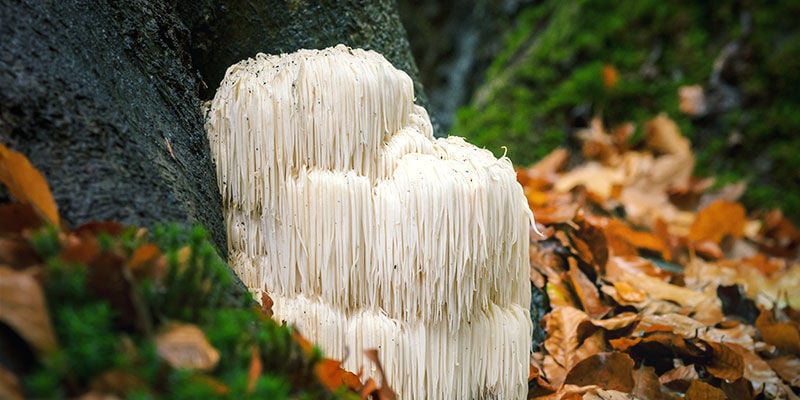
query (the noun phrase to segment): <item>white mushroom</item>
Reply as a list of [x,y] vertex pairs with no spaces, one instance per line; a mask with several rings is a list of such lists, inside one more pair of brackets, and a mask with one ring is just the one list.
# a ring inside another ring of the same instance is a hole
[[413,104],[413,81],[377,53],[339,46],[323,50],[302,50],[285,56],[259,55],[230,67],[211,105],[206,124],[226,216],[230,262],[240,277],[253,290],[265,289],[274,301],[274,318],[293,324],[333,358],[346,358],[344,368],[375,376],[374,367],[361,354],[365,348],[378,348],[388,381],[404,399],[524,398],[526,392],[532,327],[529,314],[530,293],[528,257],[530,212],[510,161],[467,143],[461,138],[434,139],[426,111]]

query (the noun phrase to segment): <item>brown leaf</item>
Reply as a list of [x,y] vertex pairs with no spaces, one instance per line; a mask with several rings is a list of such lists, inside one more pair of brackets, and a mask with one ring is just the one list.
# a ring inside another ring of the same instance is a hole
[[0,143],[0,180],[5,184],[9,191],[20,203],[29,204],[44,221],[59,227],[60,223],[57,207],[45,178],[30,162],[25,156],[18,152],[7,148],[4,144]]
[[549,381],[554,387],[559,387],[565,378],[567,373],[575,364],[584,359],[600,352],[603,347],[602,332],[598,330],[587,338],[580,337],[578,328],[584,322],[590,320],[584,312],[572,307],[564,306],[555,309],[546,316],[546,329],[548,335],[544,342],[544,347],[548,352],[548,356],[555,364],[545,363],[544,368]]
[[631,312],[624,312],[613,317],[602,319],[595,319],[591,320],[591,323],[596,326],[604,329],[610,331],[626,328],[639,321],[640,317],[638,314]]
[[341,361],[334,360],[325,358],[319,362],[313,367],[316,375],[322,384],[332,391],[337,391],[342,385],[352,390],[359,390],[362,386],[361,382],[357,375],[341,368]]
[[618,352],[608,352],[595,354],[579,362],[570,370],[565,379],[564,384],[573,384],[578,386],[597,385],[604,389],[630,392],[634,386],[633,373],[634,362],[629,355]]
[[653,234],[648,232],[634,230],[618,219],[612,219],[607,222],[605,233],[608,239],[609,245],[616,256],[639,255],[635,249],[644,249],[659,253],[665,260],[669,261],[671,256],[666,245],[660,238]]
[[617,84],[619,80],[619,75],[616,69],[613,65],[608,64],[604,64],[602,70],[602,78],[604,87],[609,90],[613,89]]
[[100,253],[99,244],[95,236],[85,235],[67,234],[62,241],[62,247],[60,255],[60,259],[68,263],[73,263],[88,264]]
[[640,399],[659,400],[665,398],[661,392],[661,385],[653,367],[649,367],[643,366],[632,371],[632,375],[634,382],[634,386],[630,393]]
[[258,379],[262,372],[263,368],[261,358],[258,347],[252,345],[251,350],[251,361],[248,370],[248,377],[247,392],[248,394],[252,393],[255,389],[256,384]]
[[21,385],[17,376],[4,368],[0,365],[0,399],[13,400],[22,400],[25,398],[23,394]]
[[40,357],[56,349],[57,345],[54,331],[51,322],[44,295],[41,287],[34,276],[38,271],[35,267],[22,271],[16,271],[6,267],[0,266],[0,321],[6,324],[28,343],[37,353]]
[[766,360],[772,369],[788,384],[796,388],[800,388],[800,358],[793,356],[784,356],[769,360]]
[[9,237],[0,237],[0,265],[5,265],[17,269],[22,269],[36,264],[40,262],[39,256],[31,246],[29,241],[18,235],[13,235]]
[[719,244],[725,236],[729,235],[735,238],[741,238],[744,232],[744,228],[747,221],[744,207],[740,204],[723,200],[717,200],[710,204],[699,212],[691,226],[688,237],[695,242],[709,241]]
[[762,239],[760,244],[763,251],[769,254],[782,257],[791,258],[796,256],[800,247],[800,232],[783,214],[780,210],[773,210],[765,216],[763,225],[760,232]]
[[699,380],[694,380],[690,385],[686,392],[685,399],[688,400],[727,400],[727,398],[722,390]]
[[124,398],[130,392],[134,390],[147,388],[147,383],[138,376],[131,373],[119,370],[111,370],[102,373],[92,379],[89,386],[91,391],[106,394],[113,394]]
[[766,343],[776,346],[779,350],[791,353],[796,355],[800,355],[800,329],[798,329],[798,325],[792,322],[779,322],[775,320],[772,311],[764,309],[756,320],[755,324]]
[[577,261],[571,256],[568,261],[570,266],[569,275],[574,289],[578,297],[585,312],[592,318],[600,318],[609,312],[611,308],[602,304],[599,295],[597,288],[577,266]]
[[127,267],[136,279],[152,278],[159,280],[162,276],[163,272],[166,268],[166,261],[158,247],[150,242],[135,249],[127,263]]
[[112,307],[119,312],[120,320],[126,327],[136,327],[144,332],[151,332],[149,313],[136,288],[131,271],[126,266],[126,259],[123,255],[112,252],[103,252],[94,257],[88,264],[89,270],[87,284],[90,290],[98,297],[108,300]]
[[266,291],[262,291],[261,300],[261,310],[264,315],[268,317],[273,317],[273,312],[272,307],[274,306],[274,302],[271,298]]
[[175,323],[166,327],[156,338],[156,348],[159,356],[174,368],[207,371],[212,370],[219,360],[220,354],[207,340],[203,331],[194,325]]
[[30,204],[16,203],[4,204],[0,206],[0,235],[15,234],[21,234],[26,230],[36,229],[43,225],[43,221],[36,213]]
[[90,221],[79,226],[73,230],[73,233],[78,236],[97,236],[103,233],[107,234],[113,237],[119,236],[127,228],[115,221]]
[[391,388],[388,383],[382,366],[379,359],[378,352],[376,349],[368,349],[364,351],[364,355],[374,363],[379,372],[382,382],[382,386],[378,390],[377,396],[379,400],[396,400],[397,395]]
[[699,376],[694,366],[695,365],[683,365],[666,372],[659,377],[659,382],[663,385],[675,390],[683,392],[687,390],[691,381],[699,380]]
[[704,341],[704,343],[710,347],[712,351],[712,357],[710,361],[706,366],[707,371],[716,377],[724,380],[735,381],[742,378],[744,370],[744,362],[740,354],[724,344],[714,342]]

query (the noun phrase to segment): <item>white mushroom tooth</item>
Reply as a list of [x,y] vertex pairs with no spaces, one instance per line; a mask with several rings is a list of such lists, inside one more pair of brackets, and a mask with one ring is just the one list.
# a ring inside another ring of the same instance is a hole
[[374,367],[363,359],[363,349],[377,346],[390,383],[405,398],[521,398],[526,392],[530,344],[528,238],[532,216],[510,161],[478,148],[457,137],[434,139],[426,110],[413,104],[413,81],[375,52],[339,46],[323,50],[305,50],[277,56],[260,55],[230,67],[208,110],[206,126],[228,228],[229,262],[244,282],[253,289],[266,288],[275,302],[275,317],[295,325],[334,359],[349,354],[344,366],[353,372],[364,366],[368,376],[375,376]]

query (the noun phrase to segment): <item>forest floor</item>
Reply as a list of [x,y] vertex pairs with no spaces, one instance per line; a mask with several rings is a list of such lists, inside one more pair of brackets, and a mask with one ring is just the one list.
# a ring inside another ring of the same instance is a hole
[[[531,167],[517,169],[517,176],[536,219],[536,229],[531,231],[530,272],[536,306],[532,306],[534,331],[528,398],[563,399],[797,399],[800,386],[800,231],[778,210],[747,210],[737,201],[748,188],[741,182],[714,189],[714,179],[693,177],[695,158],[689,142],[671,119],[661,114],[645,124],[645,139],[631,149],[631,124],[606,129],[598,118],[580,133],[581,155],[559,148]],[[318,350],[295,332],[271,320],[268,297],[260,309],[251,300],[226,298],[232,287],[230,272],[200,231],[127,229],[112,222],[90,223],[71,230],[64,228],[46,182],[22,155],[0,145],[0,179],[19,203],[0,205],[0,322],[9,329],[0,330],[0,398],[203,398],[395,398],[391,388],[340,369],[340,361],[322,358]],[[368,353],[378,365],[377,352]]]
[[551,309],[543,316],[538,333],[544,339],[531,358],[531,398],[562,399],[661,399],[744,399],[767,398],[796,399],[800,383],[800,267],[798,260],[800,233],[779,210],[747,210],[738,201],[746,189],[745,183],[735,183],[713,190],[714,178],[699,179],[692,176],[695,160],[689,141],[681,135],[676,124],[662,114],[646,123],[644,142],[634,150],[627,145],[634,128],[630,124],[608,129],[597,118],[580,134],[582,163],[566,169],[570,153],[560,148],[529,168],[518,169],[518,176],[542,234],[531,233],[531,282],[549,301]]

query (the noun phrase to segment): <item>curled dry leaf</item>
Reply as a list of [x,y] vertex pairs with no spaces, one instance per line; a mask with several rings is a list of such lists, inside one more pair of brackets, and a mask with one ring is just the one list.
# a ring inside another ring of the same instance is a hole
[[687,400],[727,400],[727,397],[723,391],[718,388],[699,380],[694,380],[690,385],[684,397]]
[[16,375],[7,370],[0,365],[0,399],[13,400],[22,400],[25,398],[23,394],[21,385]]
[[756,320],[755,324],[766,343],[776,346],[779,350],[797,355],[800,355],[800,328],[797,323],[791,322],[779,322],[775,320],[772,310],[763,310]]
[[716,377],[722,379],[729,381],[735,381],[743,377],[744,369],[744,362],[742,356],[737,352],[733,350],[727,345],[723,343],[711,342],[706,341],[705,343],[712,351],[709,363],[705,366],[707,371]]
[[220,354],[207,340],[203,331],[194,325],[176,323],[170,325],[156,337],[156,348],[159,356],[174,368],[207,371],[212,370],[219,360]]
[[30,205],[45,222],[58,226],[60,222],[57,207],[44,176],[35,168],[25,156],[18,152],[7,148],[4,144],[0,143],[0,180],[5,184],[9,191],[19,202]]
[[364,351],[364,356],[373,362],[376,366],[379,372],[381,378],[382,386],[378,388],[377,395],[378,400],[397,400],[397,395],[392,389],[386,379],[382,365],[379,360],[378,351],[375,349],[368,349]]
[[357,375],[340,367],[343,362],[325,358],[316,364],[314,367],[315,374],[322,384],[330,390],[335,391],[344,386],[352,390],[359,390],[362,386],[361,382]]
[[574,307],[564,306],[554,309],[546,318],[546,330],[549,336],[545,339],[544,346],[548,353],[544,365],[544,371],[549,382],[557,388],[562,384],[567,372],[580,361],[602,351],[603,345],[602,332],[598,329],[588,337],[579,337],[582,330],[578,329],[581,324],[589,320],[588,315]]
[[55,334],[50,319],[44,295],[41,287],[34,276],[39,270],[33,267],[23,271],[16,271],[8,267],[0,266],[0,321],[7,325],[21,337],[41,356],[56,349],[57,345]]
[[692,225],[688,236],[690,240],[695,242],[710,241],[718,245],[725,236],[729,235],[735,238],[741,238],[744,233],[744,228],[747,223],[745,209],[741,204],[722,200],[717,200],[701,210],[697,215]]
[[793,356],[784,356],[766,361],[770,366],[786,383],[796,388],[800,388],[800,358]]
[[629,355],[619,352],[596,353],[595,354],[577,363],[568,373],[564,382],[566,384],[573,384],[579,386],[585,386],[595,384],[604,389],[621,391],[630,393],[634,387],[633,372],[634,362]]

